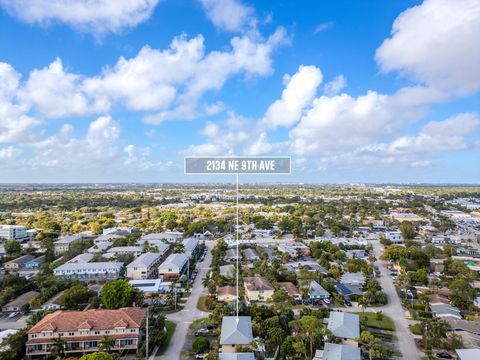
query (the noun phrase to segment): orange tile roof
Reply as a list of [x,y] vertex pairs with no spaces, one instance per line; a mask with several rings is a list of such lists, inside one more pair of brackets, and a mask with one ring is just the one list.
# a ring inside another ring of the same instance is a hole
[[79,329],[103,330],[108,329],[112,329],[123,326],[133,328],[140,327],[146,316],[146,310],[141,308],[130,307],[116,310],[98,309],[93,309],[85,311],[68,311],[60,310],[47,315],[27,332],[30,334],[37,333],[46,330],[60,332],[76,331]]

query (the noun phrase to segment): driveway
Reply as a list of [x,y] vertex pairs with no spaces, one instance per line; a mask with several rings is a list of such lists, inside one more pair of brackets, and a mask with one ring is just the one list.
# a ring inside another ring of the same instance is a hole
[[191,293],[182,311],[166,315],[167,319],[176,323],[176,328],[169,346],[166,352],[161,356],[156,359],[174,360],[179,360],[188,334],[189,326],[193,321],[207,316],[209,314],[197,309],[197,304],[199,297],[207,293],[206,290],[202,284],[202,280],[210,268],[212,257],[211,251],[216,241],[205,241],[208,250],[204,261],[197,264],[198,273],[195,281],[193,285]]
[[385,261],[380,260],[380,256],[383,248],[379,241],[371,241],[374,251],[374,256],[378,259],[376,263],[380,270],[380,275],[377,279],[382,287],[387,296],[388,302],[385,306],[375,308],[376,312],[380,310],[394,321],[396,330],[395,332],[398,339],[398,346],[402,355],[402,359],[411,360],[421,359],[422,354],[416,346],[413,335],[408,328],[408,322],[405,311],[401,305],[401,301],[396,291],[391,278]]

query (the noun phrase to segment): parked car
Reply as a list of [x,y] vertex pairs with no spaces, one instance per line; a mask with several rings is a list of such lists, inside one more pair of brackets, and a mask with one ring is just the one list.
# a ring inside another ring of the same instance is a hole
[[325,298],[324,300],[323,298],[323,302],[328,305],[331,304],[331,300],[329,298]]
[[440,352],[435,355],[437,358],[446,359],[453,359],[453,357],[447,352]]
[[350,307],[352,307],[352,303],[348,300],[344,300],[344,302],[345,306]]

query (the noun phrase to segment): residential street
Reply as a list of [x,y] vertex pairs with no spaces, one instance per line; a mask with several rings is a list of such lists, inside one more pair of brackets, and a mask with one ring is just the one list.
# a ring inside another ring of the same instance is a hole
[[375,308],[376,312],[380,310],[394,321],[396,330],[396,335],[398,339],[398,346],[402,354],[402,358],[406,360],[414,360],[422,358],[422,353],[418,350],[415,344],[413,335],[408,328],[408,323],[403,307],[402,309],[401,301],[396,291],[391,278],[385,261],[380,260],[380,256],[382,251],[382,246],[379,241],[371,241],[374,251],[375,256],[378,260],[376,263],[380,270],[381,276],[377,278],[388,298],[388,303],[386,306]]
[[178,312],[166,315],[167,319],[176,323],[176,329],[166,353],[156,359],[175,360],[179,360],[188,332],[189,326],[193,321],[207,316],[207,314],[197,309],[197,302],[200,296],[206,292],[202,284],[202,280],[210,268],[212,257],[211,251],[216,241],[205,241],[208,250],[204,261],[198,264],[198,274],[193,285],[192,291],[183,310]]

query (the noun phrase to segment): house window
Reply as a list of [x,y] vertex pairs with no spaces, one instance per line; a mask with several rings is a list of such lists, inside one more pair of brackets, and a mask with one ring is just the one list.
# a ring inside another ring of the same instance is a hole
[[94,333],[95,335],[99,335],[100,333],[100,331],[95,331]]
[[110,334],[110,330],[106,330],[105,333],[106,334]]
[[74,336],[74,332],[69,332],[69,336]]

